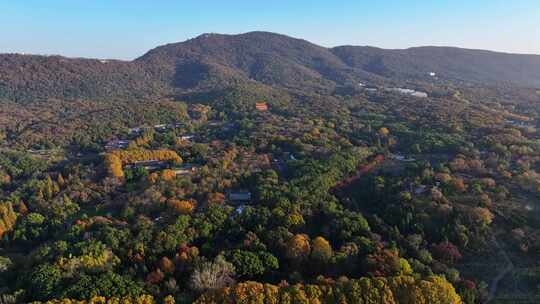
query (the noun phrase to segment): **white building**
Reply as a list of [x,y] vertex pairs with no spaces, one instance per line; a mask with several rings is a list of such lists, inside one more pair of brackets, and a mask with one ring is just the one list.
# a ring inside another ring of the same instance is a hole
[[410,94],[411,96],[421,98],[427,98],[428,96],[428,94],[424,92],[415,91],[414,93]]

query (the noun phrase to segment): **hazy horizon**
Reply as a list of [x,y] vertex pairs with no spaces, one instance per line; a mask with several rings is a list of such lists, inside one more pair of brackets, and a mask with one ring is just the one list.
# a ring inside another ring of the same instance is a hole
[[470,3],[466,1],[438,1],[434,3],[424,3],[420,0],[408,1],[387,0],[374,3],[361,3],[349,0],[337,4],[301,1],[291,3],[281,0],[263,4],[241,0],[234,3],[221,3],[217,1],[186,1],[180,4],[173,1],[162,1],[157,5],[138,0],[109,2],[102,0],[90,2],[59,0],[45,2],[31,1],[0,3],[0,11],[5,12],[1,23],[6,32],[0,41],[0,53],[20,53],[74,57],[132,60],[159,45],[184,41],[206,33],[236,34],[254,31],[267,31],[303,39],[325,47],[344,45],[366,45],[388,49],[401,49],[423,46],[444,46],[522,54],[540,54],[540,4],[530,0],[523,0],[507,3],[501,0],[491,1],[481,0]]

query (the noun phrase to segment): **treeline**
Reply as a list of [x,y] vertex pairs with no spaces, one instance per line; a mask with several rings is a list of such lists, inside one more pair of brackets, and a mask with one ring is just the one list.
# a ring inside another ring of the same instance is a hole
[[116,150],[109,153],[119,158],[123,165],[143,161],[148,161],[152,160],[163,161],[172,161],[176,163],[181,163],[182,159],[175,151],[164,149],[155,150],[137,149],[132,150]]
[[[44,302],[34,302],[31,304],[154,304],[155,302],[153,297],[149,295],[143,295],[138,297],[128,297],[118,298],[116,297],[108,298],[100,296],[93,297],[88,300],[60,299],[55,299]],[[171,303],[170,299],[167,303],[167,298],[162,302],[165,304],[174,304],[174,298]]]
[[291,303],[352,304],[382,303],[389,304],[426,304],[430,303],[451,304],[462,303],[461,299],[454,289],[452,285],[443,278],[434,276],[422,280],[418,280],[410,276],[398,276],[394,277],[363,278],[355,280],[342,279],[337,282],[328,282],[316,285],[309,284],[283,285],[279,286],[254,282],[246,282],[214,292],[209,292],[201,296],[195,303],[200,304],[215,304],[219,303],[226,304],[287,304]]

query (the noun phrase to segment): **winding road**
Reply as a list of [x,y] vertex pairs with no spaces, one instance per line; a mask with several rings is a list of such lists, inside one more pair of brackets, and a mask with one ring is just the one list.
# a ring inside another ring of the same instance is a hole
[[492,280],[489,285],[490,286],[489,293],[487,298],[486,303],[488,303],[493,300],[497,292],[498,285],[503,278],[510,272],[514,271],[515,267],[513,263],[509,257],[507,253],[503,248],[498,241],[494,235],[493,238],[493,242],[503,257],[506,263],[506,265]]

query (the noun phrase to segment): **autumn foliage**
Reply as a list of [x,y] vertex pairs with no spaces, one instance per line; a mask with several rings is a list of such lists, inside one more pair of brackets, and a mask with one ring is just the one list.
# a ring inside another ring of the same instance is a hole
[[161,282],[164,279],[165,275],[159,268],[149,273],[146,278],[146,282],[150,284],[157,284]]
[[231,287],[222,289],[216,292],[208,292],[202,295],[195,303],[200,304],[220,303],[229,304],[241,303],[246,304],[263,304],[270,303],[274,304],[289,303],[351,304],[362,303],[376,303],[395,304],[399,303],[410,304],[427,304],[431,303],[452,304],[462,303],[461,299],[451,284],[443,278],[436,276],[432,276],[422,280],[418,280],[410,276],[398,276],[385,278],[363,278],[356,280],[343,279],[338,282],[328,282],[318,285],[306,285],[300,284],[289,286],[285,285],[281,286],[251,282],[240,283]]
[[297,234],[290,239],[287,243],[287,256],[292,259],[296,259],[301,260],[305,259],[310,256],[311,250],[311,246],[309,236],[302,234]]
[[161,179],[165,181],[170,181],[176,178],[176,174],[173,170],[169,169],[166,169],[162,171],[160,175]]
[[17,219],[17,216],[14,211],[11,203],[10,202],[6,202],[4,203],[0,203],[0,238],[2,237],[5,232],[11,231]]
[[175,268],[174,262],[167,257],[162,257],[159,262],[159,267],[164,273],[169,274],[174,272]]
[[153,150],[139,149],[134,149],[132,150],[115,150],[109,153],[119,158],[123,165],[140,161],[148,161],[152,160],[163,161],[172,161],[178,164],[182,162],[181,157],[174,151],[166,149]]
[[154,138],[154,133],[150,131],[148,131],[143,134],[135,139],[132,143],[137,147],[143,146],[151,142]]
[[120,158],[116,155],[108,153],[104,155],[105,168],[107,169],[108,175],[114,177],[119,178],[123,178],[124,174],[122,167],[122,162]]
[[436,258],[446,263],[452,264],[461,259],[463,257],[462,256],[459,250],[455,245],[448,241],[446,241],[433,246],[432,250]]
[[96,296],[88,300],[61,299],[55,299],[44,302],[33,302],[36,304],[121,304],[119,303],[126,304],[152,304],[156,303],[154,299],[151,295],[142,295],[136,298],[128,297],[118,298],[114,297],[112,298],[108,298],[100,296]]
[[167,200],[167,205],[172,209],[178,214],[191,214],[195,208],[195,204],[193,202],[185,200],[180,200],[172,198]]
[[314,239],[312,245],[312,251],[311,255],[313,259],[324,262],[325,261],[327,261],[332,257],[333,253],[332,248],[329,242],[324,238],[319,236]]
[[[135,149],[130,150],[117,150],[104,154],[104,162],[106,170],[111,177],[121,178],[124,176],[123,165],[133,163],[140,161],[148,161],[152,160],[161,161],[171,161],[179,165],[182,161],[181,157],[174,151],[165,149],[155,150]],[[164,178],[171,179],[171,174],[175,172],[163,172]]]

